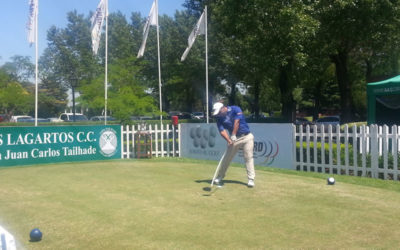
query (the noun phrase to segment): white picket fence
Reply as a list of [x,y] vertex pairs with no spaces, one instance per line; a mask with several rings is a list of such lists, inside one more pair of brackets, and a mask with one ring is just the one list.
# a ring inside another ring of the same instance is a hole
[[390,127],[373,125],[356,127],[355,125],[349,128],[346,124],[341,130],[339,124],[335,127],[330,126],[320,127],[307,125],[306,127],[300,126],[293,126],[293,151],[295,158],[295,166],[297,170],[306,171],[358,176],[362,176],[393,180],[400,180],[399,159],[400,131],[400,127],[394,126]]
[[136,157],[136,153],[137,145],[135,144],[135,140],[136,136],[140,133],[148,133],[151,137],[151,146],[152,156],[159,157],[180,157],[180,125],[178,125],[176,129],[171,125],[147,125],[141,124],[143,125],[129,125],[121,126],[121,152],[122,150],[121,157],[127,159]]
[[[372,125],[368,126],[355,126],[349,127],[346,125],[341,129],[339,125],[335,127],[329,126],[314,126],[293,126],[293,145],[294,163],[295,169],[302,171],[316,172],[345,175],[360,176],[385,179],[386,180],[400,180],[400,126],[391,126],[393,127]],[[180,148],[181,128],[179,124],[176,129],[171,125],[163,125],[162,129],[158,124],[156,125],[137,125],[121,126],[121,132],[122,138],[121,142],[122,158],[132,158],[136,157],[136,150],[135,139],[138,133],[145,132],[151,135],[151,145],[152,156],[157,157],[181,157]]]

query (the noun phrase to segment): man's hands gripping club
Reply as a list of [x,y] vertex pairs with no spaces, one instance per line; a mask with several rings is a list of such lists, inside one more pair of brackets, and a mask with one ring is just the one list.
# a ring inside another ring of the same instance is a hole
[[234,121],[234,125],[231,136],[230,137],[226,130],[222,131],[221,130],[221,135],[228,143],[228,145],[232,145],[237,139],[236,134],[239,128],[239,119],[238,119]]

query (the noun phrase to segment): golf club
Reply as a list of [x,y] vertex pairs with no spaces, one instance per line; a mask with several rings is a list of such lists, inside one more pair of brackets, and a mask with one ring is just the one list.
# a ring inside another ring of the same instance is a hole
[[5,234],[1,234],[1,250],[7,250],[7,246],[6,241]]
[[222,156],[216,169],[215,173],[211,182],[211,187],[213,187],[213,185],[218,173],[221,166],[222,161],[224,158],[227,152],[228,148],[227,148]]

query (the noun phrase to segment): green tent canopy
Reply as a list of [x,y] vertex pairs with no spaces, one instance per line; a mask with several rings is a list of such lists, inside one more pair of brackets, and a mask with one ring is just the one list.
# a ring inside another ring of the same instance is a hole
[[368,83],[367,87],[368,105],[368,124],[378,124],[382,125],[384,124],[389,125],[400,124],[400,75],[383,81],[377,82]]

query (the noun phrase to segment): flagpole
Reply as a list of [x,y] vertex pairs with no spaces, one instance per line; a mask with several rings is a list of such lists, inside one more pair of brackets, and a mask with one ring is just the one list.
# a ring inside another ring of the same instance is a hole
[[108,0],[106,0],[106,14],[105,19],[106,23],[105,28],[105,68],[105,99],[104,118],[104,124],[107,125],[107,113],[108,95]]
[[[159,26],[158,17],[159,19],[158,12],[158,0],[155,0],[156,2],[157,11],[156,16],[156,20],[157,26],[156,24],[157,32],[157,38],[158,56],[158,69],[159,87],[159,96],[160,116],[161,134],[161,141],[163,141],[163,126],[162,119],[163,121],[162,110],[162,92],[161,73],[160,52],[160,47],[159,30]],[[163,158],[164,147],[163,143],[161,143],[161,155]]]
[[[40,8],[37,5],[36,9],[37,7],[35,18],[35,59],[35,126],[37,126],[38,125],[37,121],[38,113],[38,8]],[[37,4],[38,5],[38,1]]]
[[206,65],[206,101],[207,125],[209,122],[209,98],[208,81],[209,81],[208,76],[208,34],[207,11],[207,6],[205,6],[205,43]]

